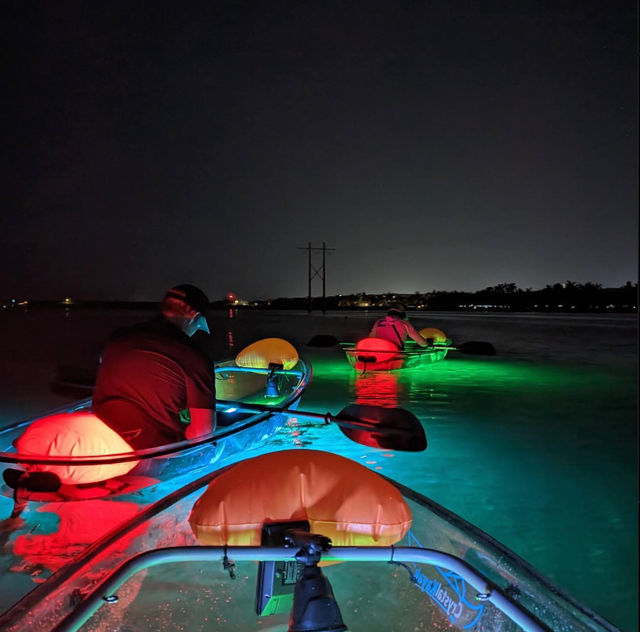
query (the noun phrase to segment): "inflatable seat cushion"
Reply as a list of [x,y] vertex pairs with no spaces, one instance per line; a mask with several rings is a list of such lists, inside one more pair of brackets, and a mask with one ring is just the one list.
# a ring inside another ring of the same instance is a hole
[[241,351],[236,357],[236,364],[243,367],[268,369],[270,364],[281,364],[286,371],[292,368],[297,364],[299,358],[298,353],[294,346],[286,340],[279,338],[266,338],[258,341],[251,344]]
[[265,523],[307,520],[310,524],[311,531],[331,538],[334,546],[387,546],[398,541],[406,534],[411,524],[410,510],[398,490],[373,471],[349,459],[326,452],[299,449],[269,453],[238,463],[212,481],[207,489],[194,505],[189,520],[192,529],[199,542],[210,545],[260,545],[262,528]]
[[[113,455],[133,452],[132,448],[124,439],[92,413],[86,412],[74,412],[47,416],[34,421],[16,441],[15,446],[19,454],[31,456],[48,456],[52,457]],[[137,465],[138,461],[129,461],[124,463],[85,465],[49,465],[45,464],[29,465],[28,469],[32,471],[47,471],[55,473],[63,484],[85,484],[98,482],[126,474]]]

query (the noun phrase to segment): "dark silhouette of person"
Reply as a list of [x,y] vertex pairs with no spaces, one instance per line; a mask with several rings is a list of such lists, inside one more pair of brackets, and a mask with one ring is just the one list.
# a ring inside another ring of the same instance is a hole
[[421,347],[426,347],[428,343],[426,339],[417,331],[407,318],[405,307],[402,303],[396,302],[390,307],[386,316],[375,321],[369,334],[370,337],[381,338],[396,344],[400,349],[404,349],[404,344],[407,339],[412,339]]
[[150,321],[115,331],[104,348],[93,394],[93,413],[119,434],[135,449],[149,448],[199,436],[212,432],[215,428],[215,382],[213,362],[191,341],[191,336],[198,330],[210,333],[205,313],[210,302],[203,291],[189,283],[173,287],[167,291],[161,305],[160,315]]

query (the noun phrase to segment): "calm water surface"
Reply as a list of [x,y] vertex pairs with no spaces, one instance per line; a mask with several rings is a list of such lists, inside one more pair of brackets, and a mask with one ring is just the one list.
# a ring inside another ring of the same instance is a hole
[[[200,340],[215,359],[232,355],[254,340],[269,336],[287,337],[314,366],[314,379],[301,404],[301,409],[336,413],[351,402],[408,408],[423,422],[430,446],[421,454],[380,453],[346,441],[334,426],[319,427],[294,417],[274,442],[277,448],[298,445],[331,450],[361,462],[416,489],[488,532],[577,598],[626,631],[638,630],[638,550],[637,319],[626,315],[593,316],[415,313],[411,318],[418,327],[439,326],[457,343],[473,340],[491,341],[499,353],[494,357],[466,356],[452,352],[444,362],[426,368],[360,376],[352,370],[338,348],[321,349],[305,346],[314,334],[330,334],[346,342],[362,337],[377,314],[319,314],[259,312],[219,312],[211,316],[212,336]],[[58,364],[92,367],[105,336],[113,327],[147,318],[148,313],[129,311],[12,311],[0,314],[0,425],[65,402],[49,391],[49,382]]]

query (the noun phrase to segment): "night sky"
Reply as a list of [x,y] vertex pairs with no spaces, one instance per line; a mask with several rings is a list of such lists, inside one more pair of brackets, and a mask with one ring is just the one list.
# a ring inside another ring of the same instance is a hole
[[[1,0],[4,79],[0,297],[157,300],[170,284],[197,283],[215,300],[232,290],[245,299],[307,295],[307,242],[336,249],[327,256],[326,294],[478,289],[509,281],[533,289],[568,280],[618,286],[638,278],[638,120],[637,3],[633,0],[433,0],[154,2]],[[314,295],[321,295],[321,282],[314,280]]]

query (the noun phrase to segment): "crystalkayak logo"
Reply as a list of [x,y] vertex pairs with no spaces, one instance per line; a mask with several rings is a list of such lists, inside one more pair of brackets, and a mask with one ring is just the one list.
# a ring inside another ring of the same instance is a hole
[[[480,621],[485,605],[469,600],[474,598],[476,592],[472,587],[468,588],[465,580],[454,572],[435,566],[426,566],[420,567],[415,564],[410,564],[413,571],[411,580],[422,592],[431,598],[434,602],[446,615],[450,622],[460,629],[470,629]],[[411,532],[408,533],[409,545],[424,548]]]

